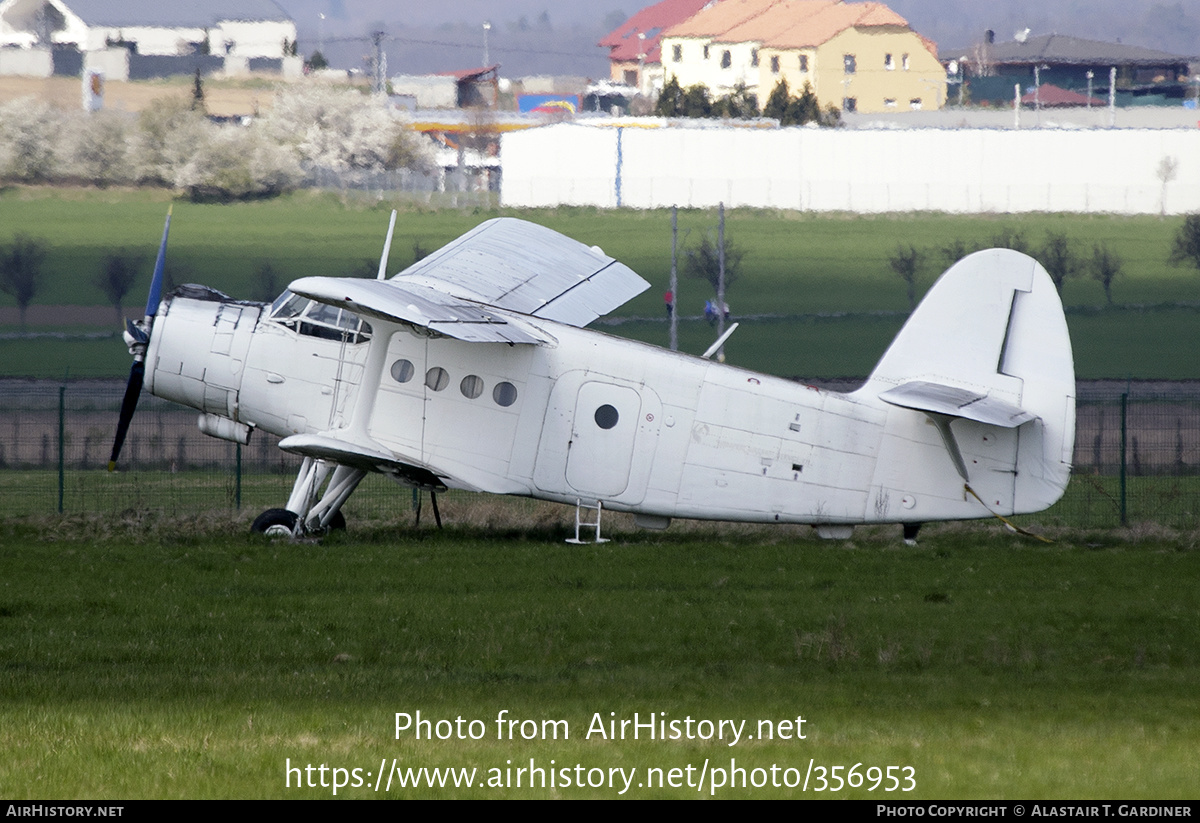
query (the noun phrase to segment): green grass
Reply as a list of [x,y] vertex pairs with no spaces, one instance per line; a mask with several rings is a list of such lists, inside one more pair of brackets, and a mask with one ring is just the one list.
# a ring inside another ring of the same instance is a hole
[[[505,768],[507,763],[648,769],[738,765],[747,768],[874,765],[912,766],[917,789],[890,798],[1184,798],[1192,796],[1200,728],[1193,687],[1200,672],[1200,601],[1194,585],[1200,560],[1194,533],[1140,540],[1118,532],[1101,542],[1067,533],[1053,546],[1034,544],[990,526],[933,528],[917,548],[900,548],[893,530],[864,530],[850,543],[818,543],[805,530],[698,527],[653,534],[617,530],[618,541],[601,546],[567,547],[561,527],[452,528],[442,533],[378,524],[319,542],[255,541],[230,524],[175,520],[150,525],[112,518],[10,519],[0,524],[0,747],[0,790],[8,798],[329,797],[332,789],[285,788],[285,761],[377,770],[382,759],[410,766]],[[669,719],[805,720],[805,740],[724,742],[585,739],[592,718],[666,712]],[[396,739],[395,713],[419,711],[423,718],[485,721],[482,741]],[[392,789],[389,797],[616,797],[614,789]],[[567,720],[569,740],[496,740],[494,719],[502,709],[516,719]],[[718,797],[804,796],[798,789],[719,789]],[[696,789],[635,787],[626,797],[697,797]],[[836,796],[881,798],[858,788]],[[378,796],[361,787],[337,796]]]
[[[63,507],[67,515],[124,515],[136,522],[217,512],[249,521],[261,511],[285,505],[295,473],[263,473],[248,471],[242,476],[240,515],[237,509],[237,483],[232,466],[178,472],[141,470],[109,473],[100,464],[88,469],[69,468],[64,474]],[[1170,527],[1192,529],[1200,527],[1200,477],[1163,475],[1127,477],[1126,515],[1128,524],[1155,523]],[[1038,530],[1045,528],[1101,529],[1119,526],[1121,509],[1118,477],[1079,473],[1072,477],[1062,500],[1043,513],[1018,517],[1017,522]],[[58,511],[58,472],[33,469],[0,473],[0,492],[10,516],[37,517]],[[347,504],[345,511],[351,525],[410,518],[413,512],[412,493],[377,475],[369,475]],[[442,504],[470,512],[473,522],[494,522],[493,511],[520,511],[530,518],[546,504],[463,492],[450,492],[440,496]],[[549,507],[550,521],[564,526],[570,522],[572,511],[564,507]],[[424,518],[433,517],[426,500]]]
[[[1198,341],[1195,307],[1197,272],[1166,262],[1178,220],[1147,217],[1060,215],[963,216],[932,214],[873,216],[822,215],[756,210],[730,211],[727,234],[745,253],[742,279],[730,288],[729,301],[736,315],[772,315],[783,319],[746,321],[729,346],[730,362],[782,375],[814,377],[865,376],[886,347],[907,310],[903,283],[888,268],[888,256],[903,242],[927,252],[919,289],[924,291],[946,265],[938,250],[955,239],[982,245],[1003,231],[1021,232],[1035,249],[1050,231],[1066,233],[1081,256],[1089,256],[1094,243],[1105,240],[1124,261],[1124,274],[1113,287],[1114,301],[1125,308],[1105,309],[1101,286],[1085,278],[1068,281],[1064,293],[1080,377],[1199,378],[1200,366],[1188,353]],[[274,200],[226,205],[175,203],[169,262],[176,282],[202,282],[241,298],[254,296],[256,268],[269,261],[283,282],[306,275],[342,275],[376,266],[390,207],[401,206],[391,258],[392,271],[411,262],[415,243],[433,250],[490,217],[506,214],[532,219],[605,250],[650,280],[652,288],[613,313],[618,317],[661,318],[670,265],[670,216],[668,212],[571,208],[527,210],[425,208],[405,202],[367,202],[320,193],[304,192]],[[136,307],[143,300],[169,194],[151,191],[10,188],[0,193],[0,243],[21,232],[46,238],[51,245],[45,286],[34,302],[42,304],[102,304],[106,301],[93,281],[103,255],[118,247],[145,253],[144,274],[125,302]],[[60,377],[68,366],[75,375],[119,375],[128,370],[126,354],[117,341],[56,341],[0,340],[6,375]],[[682,248],[716,227],[716,212],[687,209],[679,215]],[[665,345],[665,323],[645,321],[602,329]],[[699,315],[707,295],[701,282],[682,279],[678,300],[683,315]],[[713,335],[703,323],[685,323],[680,346],[702,352]],[[95,327],[108,328],[108,314],[101,314]],[[0,295],[0,305],[13,305],[10,296]]]

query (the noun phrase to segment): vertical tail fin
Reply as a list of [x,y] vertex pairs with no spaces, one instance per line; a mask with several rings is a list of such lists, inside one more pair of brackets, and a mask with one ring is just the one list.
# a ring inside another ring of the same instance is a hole
[[955,264],[937,281],[898,334],[857,397],[890,405],[888,430],[897,459],[908,466],[902,476],[876,477],[878,493],[898,492],[958,511],[963,480],[976,490],[985,504],[999,513],[1038,512],[1060,499],[1069,478],[1074,442],[1074,371],[1070,341],[1059,295],[1047,273],[1033,258],[1008,249],[993,249],[972,254]]

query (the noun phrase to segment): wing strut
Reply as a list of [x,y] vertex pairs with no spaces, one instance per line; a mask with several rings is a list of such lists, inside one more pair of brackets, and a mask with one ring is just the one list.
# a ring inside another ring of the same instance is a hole
[[394,228],[397,216],[397,210],[393,209],[391,215],[387,234],[379,266],[377,280],[385,280],[388,259],[393,236]]

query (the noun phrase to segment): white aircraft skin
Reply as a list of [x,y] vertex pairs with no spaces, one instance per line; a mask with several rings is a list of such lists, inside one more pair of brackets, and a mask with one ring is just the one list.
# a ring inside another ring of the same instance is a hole
[[[146,384],[151,393],[200,409],[205,432],[244,443],[256,427],[284,438],[280,447],[306,457],[287,509],[265,514],[259,530],[300,531],[328,526],[366,471],[380,471],[408,486],[517,495],[632,512],[640,526],[664,529],[673,518],[813,524],[824,537],[848,537],[853,524],[924,522],[1037,512],[1059,500],[1069,477],[1074,435],[1074,372],[1062,306],[1048,276],[1033,259],[1009,250],[990,250],[967,257],[942,276],[906,324],[865,385],[851,394],[833,392],[616,337],[480,301],[489,322],[469,329],[520,336],[521,342],[455,337],[464,326],[424,324],[417,303],[389,302],[389,289],[425,284],[449,291],[434,267],[385,282],[304,277],[272,306],[171,295],[147,321]],[[539,238],[549,230],[500,220],[499,229]],[[580,245],[556,235],[546,242]]]

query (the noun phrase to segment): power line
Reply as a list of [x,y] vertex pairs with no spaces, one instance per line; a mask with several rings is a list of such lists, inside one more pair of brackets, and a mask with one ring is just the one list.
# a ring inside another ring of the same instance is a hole
[[[478,49],[480,44],[399,37],[387,35],[382,39],[408,45],[425,45],[449,48],[468,49]],[[546,49],[496,46],[491,44],[490,50],[494,52],[518,54],[531,54],[575,57],[580,55],[578,51],[571,52]],[[325,37],[322,42],[329,43],[370,43],[375,41],[371,35],[361,36]]]

